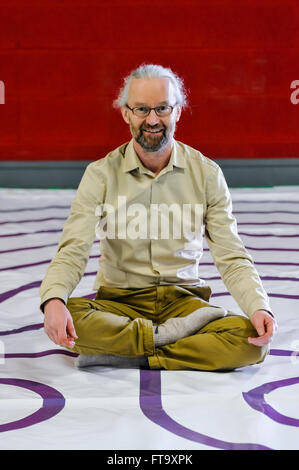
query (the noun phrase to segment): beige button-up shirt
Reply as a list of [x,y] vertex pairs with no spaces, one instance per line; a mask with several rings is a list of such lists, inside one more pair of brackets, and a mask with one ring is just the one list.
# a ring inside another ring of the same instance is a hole
[[65,224],[56,254],[48,268],[40,289],[41,307],[46,300],[56,297],[66,301],[83,276],[93,242],[98,237],[100,250],[99,267],[94,286],[96,290],[101,286],[133,288],[170,284],[196,286],[204,286],[205,282],[199,277],[204,274],[199,263],[203,253],[203,237],[205,236],[216,266],[227,288],[239,305],[242,311],[249,317],[258,309],[270,310],[268,298],[252,260],[238,235],[236,221],[232,213],[232,205],[229,191],[220,167],[200,152],[175,140],[169,163],[156,175],[142,164],[135,151],[132,140],[109,153],[106,157],[88,165],[80,183],[71,207],[71,212]]

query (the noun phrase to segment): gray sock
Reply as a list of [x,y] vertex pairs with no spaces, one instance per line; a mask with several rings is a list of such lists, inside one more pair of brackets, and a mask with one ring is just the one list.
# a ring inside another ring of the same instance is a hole
[[154,325],[153,327],[154,345],[157,347],[176,342],[178,340],[196,333],[208,323],[219,318],[226,316],[228,312],[224,309],[220,307],[204,307],[194,311],[185,317],[171,318],[161,325]]
[[129,357],[119,356],[108,354],[94,355],[90,355],[80,354],[75,360],[75,364],[77,368],[92,366],[100,365],[101,366],[123,368],[137,368],[148,367],[148,361],[145,356],[133,357]]

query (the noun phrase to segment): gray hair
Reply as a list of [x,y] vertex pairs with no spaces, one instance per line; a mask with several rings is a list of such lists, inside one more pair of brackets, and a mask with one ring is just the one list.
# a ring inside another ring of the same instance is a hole
[[177,103],[182,107],[186,106],[187,100],[186,92],[184,88],[183,80],[174,73],[170,68],[166,68],[160,65],[148,64],[142,64],[136,69],[131,72],[128,76],[124,78],[124,84],[119,93],[118,98],[114,101],[113,105],[116,109],[126,105],[128,97],[128,91],[130,82],[134,78],[144,78],[148,79],[153,78],[159,78],[164,77],[169,78],[174,86],[176,94],[177,99]]

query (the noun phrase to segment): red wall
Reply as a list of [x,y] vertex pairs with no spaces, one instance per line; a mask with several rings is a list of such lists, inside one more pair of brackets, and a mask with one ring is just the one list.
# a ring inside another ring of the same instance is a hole
[[5,84],[5,104],[0,106],[0,160],[72,160],[97,159],[130,138],[127,128],[111,104],[125,75],[142,62],[152,62],[171,67],[184,78],[189,94],[190,106],[180,121],[176,137],[197,148],[212,158],[270,158],[299,157],[299,106],[291,103],[291,82],[299,78],[299,9],[297,0],[111,0],[44,0],[0,1],[0,78]]

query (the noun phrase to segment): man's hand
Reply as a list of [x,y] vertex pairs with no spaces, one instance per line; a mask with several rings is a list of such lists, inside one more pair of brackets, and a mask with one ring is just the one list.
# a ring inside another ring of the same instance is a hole
[[277,329],[277,324],[275,320],[267,311],[263,310],[258,310],[253,313],[251,318],[251,322],[255,328],[259,336],[257,337],[249,337],[248,342],[256,346],[260,347],[265,345],[271,342],[274,335]]
[[71,314],[70,313],[64,304],[60,299],[54,298],[48,301],[45,305],[44,310],[44,327],[45,331],[48,336],[55,344],[63,346],[70,348],[73,348],[75,344],[74,340],[78,338],[75,331]]

